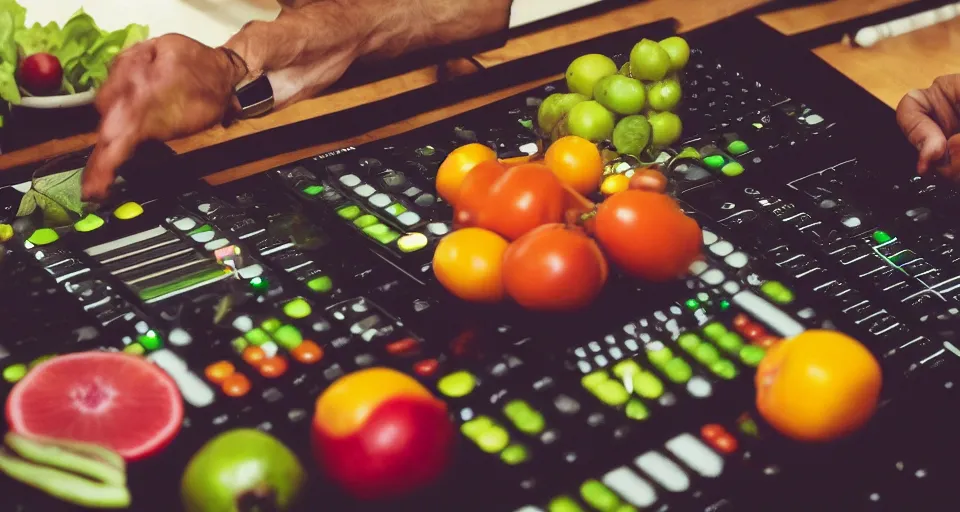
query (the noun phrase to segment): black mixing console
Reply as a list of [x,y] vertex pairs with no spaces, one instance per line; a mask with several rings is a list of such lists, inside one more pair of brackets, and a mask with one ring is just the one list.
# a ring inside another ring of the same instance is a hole
[[[683,80],[684,139],[674,148],[695,147],[703,158],[676,161],[668,171],[671,192],[703,229],[704,257],[682,281],[656,286],[616,276],[590,311],[561,318],[461,303],[438,286],[430,267],[433,247],[451,228],[452,209],[437,197],[432,179],[451,149],[475,140],[496,147],[501,157],[532,153],[538,139],[531,129],[541,100],[562,85],[547,85],[421,129],[362,146],[345,148],[217,187],[193,183],[182,193],[159,196],[132,186],[118,190],[84,228],[19,230],[1,246],[0,295],[4,311],[0,325],[0,396],[5,396],[38,358],[96,348],[141,354],[174,377],[187,405],[183,431],[163,454],[129,468],[135,510],[178,510],[178,481],[188,458],[208,439],[231,428],[252,427],[271,433],[301,456],[312,475],[302,510],[501,510],[507,512],[753,510],[946,510],[958,504],[951,487],[956,431],[954,379],[959,378],[960,246],[955,187],[934,176],[918,177],[913,171],[915,153],[900,136],[891,111],[825,64],[757,22],[738,18],[686,35],[694,50]],[[406,371],[446,401],[460,432],[454,465],[437,486],[398,503],[354,504],[316,473],[310,462],[309,431],[315,399],[337,377],[375,365]],[[885,372],[881,406],[875,419],[855,436],[823,446],[790,442],[765,425],[754,409],[754,370],[770,343],[812,328],[832,328],[848,333],[873,351]],[[27,488],[1,481],[0,510],[52,512],[62,505]],[[23,228],[13,219],[26,187],[0,189],[0,222]],[[287,363],[258,372],[242,355],[252,345]],[[221,360],[230,362],[240,377],[216,384],[206,378],[206,369]],[[630,172],[629,161],[610,166],[613,172]]]

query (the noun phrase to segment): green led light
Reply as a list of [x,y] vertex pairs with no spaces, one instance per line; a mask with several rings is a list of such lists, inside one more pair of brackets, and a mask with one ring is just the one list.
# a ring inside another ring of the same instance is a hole
[[883,244],[888,242],[893,239],[889,234],[884,231],[878,230],[873,233],[873,237],[875,241],[879,244]]
[[685,306],[691,310],[697,310],[700,306],[699,302],[697,300],[693,299],[689,299],[685,301]]
[[531,120],[522,119],[518,122],[526,128],[531,130],[534,128],[533,121]]
[[151,330],[146,333],[146,334],[139,336],[137,340],[139,344],[143,346],[145,350],[151,351],[158,350],[161,346],[161,342],[160,338],[155,331]]
[[270,285],[267,279],[260,277],[255,277],[250,280],[250,284],[254,291],[258,293],[261,293],[269,289]]
[[725,300],[722,300],[719,305],[721,310],[725,310],[729,309],[730,305],[729,301]]

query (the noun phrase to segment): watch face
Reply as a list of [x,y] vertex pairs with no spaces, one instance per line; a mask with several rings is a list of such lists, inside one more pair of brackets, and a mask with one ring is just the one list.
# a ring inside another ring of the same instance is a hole
[[246,85],[241,88],[235,93],[242,108],[243,113],[249,115],[260,115],[270,110],[273,105],[273,94],[272,87],[265,74]]

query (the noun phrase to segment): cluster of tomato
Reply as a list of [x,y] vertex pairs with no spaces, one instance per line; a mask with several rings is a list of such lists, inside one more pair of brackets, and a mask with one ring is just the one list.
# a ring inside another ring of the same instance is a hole
[[667,179],[655,169],[639,170],[631,180],[631,187],[608,196],[604,201],[596,205],[584,197],[599,190],[605,164],[595,143],[572,135],[555,141],[542,156],[519,160],[499,160],[495,152],[482,144],[470,144],[454,150],[441,165],[436,180],[437,193],[455,208],[455,230],[439,242],[433,261],[433,270],[440,283],[455,296],[471,302],[496,303],[509,298],[526,309],[545,311],[569,311],[586,307],[598,296],[609,277],[609,261],[628,276],[651,281],[667,281],[683,275],[700,253],[703,238],[697,222],[685,215],[673,199],[662,192]]

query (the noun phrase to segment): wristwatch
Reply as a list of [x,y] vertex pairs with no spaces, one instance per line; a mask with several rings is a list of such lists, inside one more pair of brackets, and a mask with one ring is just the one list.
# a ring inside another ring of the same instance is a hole
[[266,74],[265,73],[237,89],[235,93],[241,108],[239,117],[243,119],[262,116],[270,112],[274,106],[274,95],[272,87]]

